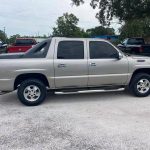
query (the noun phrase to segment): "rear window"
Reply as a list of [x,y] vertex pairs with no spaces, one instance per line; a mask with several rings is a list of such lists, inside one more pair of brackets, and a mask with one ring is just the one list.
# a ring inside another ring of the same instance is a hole
[[31,39],[17,39],[15,43],[16,46],[28,46],[36,44],[35,43],[35,41]]
[[129,45],[140,45],[144,44],[144,40],[142,39],[140,39],[136,38],[138,39],[134,38],[133,39],[129,39],[128,42]]

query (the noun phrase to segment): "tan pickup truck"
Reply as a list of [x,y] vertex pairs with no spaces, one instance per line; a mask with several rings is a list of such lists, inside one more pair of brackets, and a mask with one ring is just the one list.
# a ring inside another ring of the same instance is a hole
[[101,89],[106,90],[124,88],[128,87],[135,96],[142,97],[148,96],[150,93],[150,57],[130,56],[126,56],[113,45],[107,41],[99,39],[66,38],[52,38],[44,41],[38,44],[27,52],[26,53],[12,54],[6,54],[0,55],[0,92],[8,92],[18,90],[18,96],[21,102],[25,105],[32,106],[38,105],[42,103],[46,97],[47,90],[68,92],[86,90],[90,90]]

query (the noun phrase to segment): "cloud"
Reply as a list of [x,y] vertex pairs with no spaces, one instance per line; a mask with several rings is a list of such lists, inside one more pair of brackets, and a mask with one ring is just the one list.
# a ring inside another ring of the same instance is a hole
[[87,3],[79,7],[73,6],[71,4],[71,0],[42,0],[44,1],[38,0],[0,0],[0,29],[3,29],[3,27],[6,27],[6,31],[8,35],[18,34],[25,35],[35,35],[39,33],[40,34],[50,34],[52,31],[52,29],[55,25],[57,18],[66,12],[73,13],[80,19],[79,26],[85,29],[99,25],[98,21],[95,17],[96,11],[91,8],[89,4],[90,0],[87,0]]

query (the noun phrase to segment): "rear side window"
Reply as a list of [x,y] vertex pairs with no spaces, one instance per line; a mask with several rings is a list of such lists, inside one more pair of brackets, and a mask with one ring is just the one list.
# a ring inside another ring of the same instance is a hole
[[108,59],[115,58],[117,53],[118,53],[117,51],[113,46],[106,42],[100,41],[92,41],[89,43],[90,51],[90,59]]
[[61,41],[60,43],[59,41],[58,47],[57,58],[60,59],[84,59],[84,42],[80,41]]

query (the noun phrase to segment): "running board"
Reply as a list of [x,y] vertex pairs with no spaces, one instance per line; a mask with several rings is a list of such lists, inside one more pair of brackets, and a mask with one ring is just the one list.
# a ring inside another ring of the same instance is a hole
[[117,92],[123,91],[126,89],[124,88],[120,88],[118,89],[104,90],[85,90],[71,91],[56,91],[55,94],[60,94],[58,95],[65,94],[71,94],[84,93],[95,93],[108,92],[115,92],[119,91]]
[[0,91],[0,95],[3,95],[8,93],[10,92],[4,92]]

